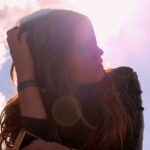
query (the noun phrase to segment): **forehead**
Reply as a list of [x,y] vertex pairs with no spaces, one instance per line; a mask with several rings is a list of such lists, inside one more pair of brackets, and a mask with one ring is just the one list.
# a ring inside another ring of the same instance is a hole
[[85,22],[81,22],[76,28],[74,32],[74,37],[75,43],[79,46],[83,44],[84,43],[92,41],[90,42],[96,42],[96,39],[94,31],[91,23],[87,21],[83,21]]

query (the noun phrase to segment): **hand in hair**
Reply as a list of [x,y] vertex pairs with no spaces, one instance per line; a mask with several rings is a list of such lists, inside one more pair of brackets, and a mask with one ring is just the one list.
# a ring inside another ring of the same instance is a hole
[[[35,80],[34,65],[32,57],[30,51],[27,41],[27,32],[23,32],[19,38],[19,27],[15,27],[7,31],[7,41],[10,49],[10,53],[12,57],[14,65],[16,70],[18,83],[28,80]],[[20,101],[19,102],[22,116],[26,116],[36,118],[45,118],[46,115],[45,112],[42,101],[40,93],[38,87],[32,87],[34,86],[23,89],[25,90],[19,91],[19,97]]]
[[19,39],[19,27],[15,27],[7,31],[7,40],[10,51],[16,71],[18,80],[20,81],[30,79],[34,79],[34,66],[32,57],[30,52],[29,47],[27,43],[27,32],[22,33]]
[[52,142],[48,142],[41,140],[36,140],[34,141],[29,145],[23,148],[22,150],[70,150],[70,148],[68,148],[62,145]]

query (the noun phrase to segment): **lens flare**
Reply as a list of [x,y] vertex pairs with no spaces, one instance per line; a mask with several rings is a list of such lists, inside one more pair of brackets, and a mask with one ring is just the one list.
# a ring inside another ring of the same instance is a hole
[[52,108],[52,113],[53,117],[58,124],[62,126],[72,126],[77,123],[80,119],[81,116],[78,110],[77,102],[75,98],[71,96],[63,96],[61,97],[55,101],[55,102]]

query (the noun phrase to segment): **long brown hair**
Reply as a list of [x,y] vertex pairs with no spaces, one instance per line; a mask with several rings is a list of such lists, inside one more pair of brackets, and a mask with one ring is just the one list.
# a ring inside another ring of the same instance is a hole
[[[68,66],[73,54],[73,50],[77,48],[74,42],[73,31],[77,28],[90,22],[87,17],[79,13],[68,10],[55,10],[43,10],[44,13],[39,13],[42,15],[37,15],[40,11],[32,15],[22,19],[19,23],[20,29],[20,34],[25,31],[28,31],[28,43],[34,60],[36,76],[39,86],[46,112],[48,117],[51,130],[52,138],[51,140],[73,147],[82,147],[88,149],[100,149],[106,147],[107,144],[112,148],[117,148],[123,146],[123,141],[125,140],[127,129],[131,124],[131,120],[122,100],[118,94],[117,89],[111,77],[111,73],[106,71],[104,79],[100,83],[83,86],[78,89],[79,94],[75,96],[68,78]],[[19,97],[16,96],[8,101],[8,103],[1,114],[0,122],[1,128],[0,141],[1,145],[4,141],[8,147],[12,147],[21,128],[20,119]],[[70,93],[73,98],[68,98],[73,101],[71,104],[67,101],[70,105],[73,104],[75,108],[77,119],[72,125],[72,127],[67,128],[67,124],[62,124],[57,121],[58,116],[55,116],[56,111],[53,106],[56,108],[56,100],[68,99],[61,96],[63,96],[64,89]],[[62,140],[63,136],[59,136],[61,130],[65,130],[65,135],[70,135],[74,134],[72,138],[74,142],[68,144],[66,141]],[[84,135],[79,133],[75,133],[78,125],[85,128]],[[57,131],[58,135],[53,138]],[[79,144],[76,144],[77,140]]]

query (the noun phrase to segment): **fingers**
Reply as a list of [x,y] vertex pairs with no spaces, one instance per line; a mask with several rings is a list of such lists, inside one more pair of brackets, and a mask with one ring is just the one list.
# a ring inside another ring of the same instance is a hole
[[[34,64],[31,52],[30,53],[30,48],[27,41],[27,36],[28,36],[27,32],[22,32],[20,28],[21,27],[15,27],[7,31],[7,40],[11,57],[12,57],[13,63],[14,64],[17,75],[17,78],[20,80],[25,79],[29,77],[33,77],[35,73],[34,72]],[[27,65],[28,67],[28,72],[26,69]]]
[[27,43],[27,36],[28,36],[27,32],[23,32],[25,33],[22,33],[20,39],[20,43],[22,43],[24,45],[28,44]]
[[17,27],[15,27],[7,31],[7,40],[10,50],[12,50],[14,46],[14,45],[18,44],[18,36],[19,28]]
[[13,27],[13,28],[7,31],[7,40],[9,47],[11,53],[12,49],[13,51],[21,48],[22,47],[28,47],[27,44],[28,46],[27,41],[27,32],[23,32],[19,37],[20,32],[19,34],[19,27]]
[[[7,34],[7,39],[11,38],[12,37],[18,37],[19,33],[19,28],[20,27],[16,26],[12,28],[6,32]],[[24,44],[26,42],[27,34],[27,32],[23,32],[20,37],[19,41],[23,42]]]
[[7,34],[8,36],[11,32],[16,30],[20,28],[17,26],[16,26],[12,28],[7,31]]
[[16,26],[12,28],[6,32],[7,34],[7,39],[8,39],[12,36],[18,34],[19,30],[19,27]]

